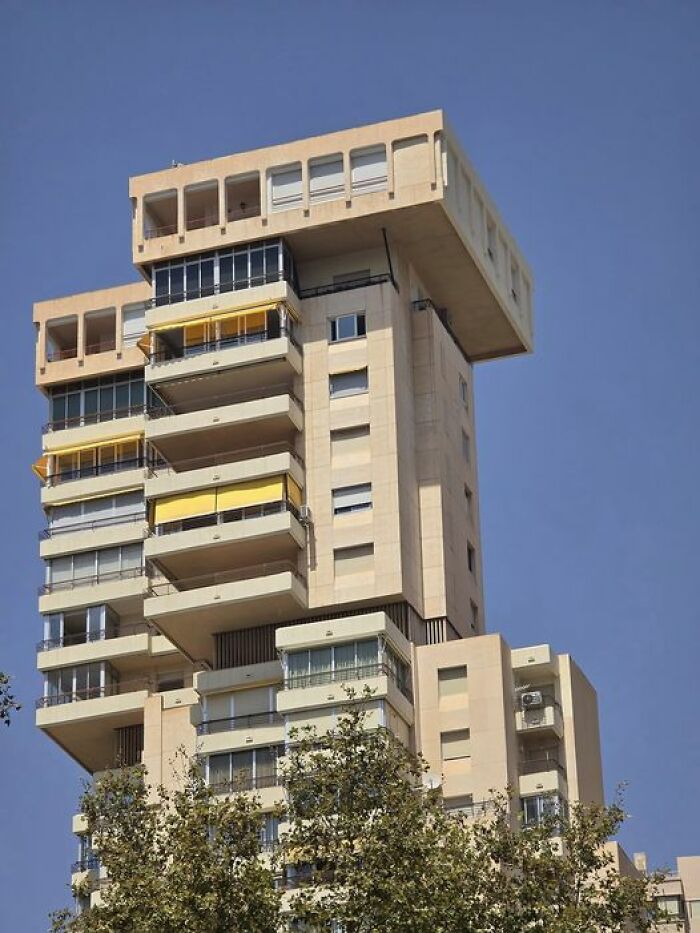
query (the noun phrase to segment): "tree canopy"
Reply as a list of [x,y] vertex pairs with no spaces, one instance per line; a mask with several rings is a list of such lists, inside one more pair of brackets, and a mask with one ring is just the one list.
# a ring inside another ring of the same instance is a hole
[[0,722],[8,726],[10,725],[12,713],[21,710],[21,706],[16,700],[10,688],[10,676],[0,670]]
[[67,910],[54,916],[54,930],[81,933],[267,933],[282,930],[403,933],[617,933],[654,930],[653,891],[658,877],[622,877],[603,846],[625,818],[619,801],[608,808],[574,804],[569,810],[553,808],[538,824],[523,829],[508,792],[495,794],[490,810],[479,820],[446,811],[439,788],[428,786],[426,765],[385,729],[368,730],[363,700],[354,698],[332,733],[319,736],[309,729],[292,736],[281,778],[287,797],[275,815],[282,819],[279,842],[272,856],[262,853],[264,816],[250,792],[220,798],[207,786],[196,764],[188,768],[180,790],[149,792],[141,768],[113,772],[85,792],[82,805],[88,828],[110,881],[101,891],[102,903],[74,917]]

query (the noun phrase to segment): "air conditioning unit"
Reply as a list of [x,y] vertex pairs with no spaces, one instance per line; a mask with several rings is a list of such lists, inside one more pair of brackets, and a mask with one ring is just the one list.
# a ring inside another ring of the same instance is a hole
[[521,694],[521,705],[524,710],[539,708],[543,706],[543,695],[541,691],[532,691]]
[[310,525],[312,521],[312,517],[310,507],[305,504],[300,506],[299,511],[299,518],[302,525]]

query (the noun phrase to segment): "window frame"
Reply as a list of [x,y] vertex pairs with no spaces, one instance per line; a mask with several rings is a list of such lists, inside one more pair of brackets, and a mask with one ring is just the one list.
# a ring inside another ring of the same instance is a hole
[[[368,367],[363,367],[359,369],[329,374],[329,396],[331,400],[335,399],[351,397],[357,395],[367,394],[369,391],[369,371]],[[339,379],[345,376],[361,376],[364,372],[364,385],[355,388],[345,389],[340,391],[333,389],[333,381]]]
[[[366,311],[357,311],[342,314],[328,319],[328,342],[333,345],[367,337],[366,328]],[[350,319],[353,321],[353,333],[347,336],[338,336],[338,330],[339,322],[343,322]]]

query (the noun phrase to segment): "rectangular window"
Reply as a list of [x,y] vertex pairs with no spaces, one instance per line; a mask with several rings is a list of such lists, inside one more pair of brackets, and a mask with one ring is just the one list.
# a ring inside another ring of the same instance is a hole
[[124,306],[122,310],[122,337],[124,346],[131,346],[135,345],[140,337],[146,333],[145,318],[145,304],[139,302],[139,304]]
[[377,638],[369,639],[321,648],[290,652],[287,657],[287,675],[289,687],[303,687],[327,683],[334,679],[331,675],[338,674],[337,680],[349,672],[377,675],[375,669],[379,659],[379,647]]
[[369,443],[370,433],[370,426],[367,424],[356,427],[338,429],[330,433],[331,461],[337,463],[341,461],[351,463],[370,462],[370,447]]
[[464,489],[465,502],[466,506],[468,519],[471,520],[473,519],[473,494],[470,488],[465,484]]
[[309,164],[309,177],[310,197],[311,203],[344,197],[344,170],[342,153],[332,156],[311,160]]
[[462,759],[470,757],[470,729],[460,729],[441,733],[440,737],[441,747],[441,756],[443,761]]
[[689,917],[695,919],[700,919],[700,900],[692,900],[687,902],[688,906],[689,913]]
[[368,392],[368,371],[366,367],[362,369],[334,374],[329,377],[330,398],[340,398]]
[[386,148],[383,144],[353,151],[350,156],[351,168],[351,179],[352,193],[356,195],[387,189],[387,163]]
[[357,312],[350,314],[342,315],[329,321],[329,342],[334,343],[340,342],[366,336],[366,317],[364,312]]
[[354,512],[369,510],[372,508],[372,491],[370,482],[336,489],[332,491],[333,515],[339,515]]
[[468,465],[471,461],[471,444],[470,437],[462,430],[462,452],[463,458]]
[[298,163],[284,168],[271,170],[269,177],[270,207],[272,211],[281,211],[300,206],[302,202],[302,165]]
[[460,399],[464,407],[468,409],[469,405],[469,396],[468,383],[460,374],[459,379],[459,391]]
[[471,574],[476,574],[476,553],[474,547],[468,543],[467,548],[467,558],[468,568]]
[[357,546],[338,549],[334,550],[334,571],[336,577],[354,574],[372,572],[374,565],[374,544],[366,544]]
[[520,272],[518,266],[512,263],[511,268],[511,295],[515,303],[518,303],[520,298]]
[[467,693],[467,669],[466,664],[447,668],[439,669],[437,673],[438,679],[438,694],[440,699],[457,695],[463,695]]
[[669,917],[678,917],[682,916],[682,897],[674,895],[672,896],[665,895],[656,897],[656,905],[660,913]]

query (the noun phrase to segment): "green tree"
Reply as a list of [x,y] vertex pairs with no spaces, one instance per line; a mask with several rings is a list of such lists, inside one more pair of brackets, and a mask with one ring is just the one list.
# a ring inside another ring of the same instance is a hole
[[360,703],[343,715],[333,735],[321,742],[311,731],[300,735],[286,767],[290,829],[283,839],[279,860],[292,866],[289,912],[302,927],[326,929],[334,922],[346,933],[522,933],[529,930],[553,933],[595,933],[653,929],[652,889],[659,878],[622,878],[603,844],[617,831],[625,816],[619,802],[610,807],[572,806],[570,813],[553,812],[538,825],[523,830],[508,794],[496,795],[489,815],[477,821],[446,814],[438,791],[426,785],[427,767],[386,730],[367,731],[365,714]]
[[67,910],[52,915],[53,930],[75,933],[275,933],[279,928],[279,900],[271,870],[260,857],[263,816],[256,800],[242,793],[225,800],[216,796],[203,780],[197,766],[188,767],[181,788],[171,793],[159,787],[155,801],[145,782],[143,768],[133,768],[109,773],[83,795],[81,808],[101,862],[110,880],[101,893],[103,902],[75,917]]
[[497,794],[487,815],[475,821],[445,811],[439,788],[428,785],[426,765],[385,729],[368,730],[367,696],[353,697],[332,734],[319,736],[307,728],[294,735],[283,769],[286,797],[280,843],[271,863],[260,858],[263,816],[254,797],[241,793],[226,801],[214,795],[195,766],[189,768],[181,791],[149,793],[141,768],[112,773],[83,795],[82,808],[95,845],[112,882],[102,891],[103,903],[74,918],[67,912],[54,915],[54,930],[61,933],[274,933],[286,929],[372,933],[615,933],[654,930],[652,893],[659,877],[621,878],[603,846],[625,818],[620,802],[608,808],[574,805],[569,812],[554,809],[536,826],[522,828],[509,794]]
[[0,670],[0,722],[8,726],[10,725],[12,713],[20,710],[21,706],[16,700],[10,689],[10,677]]

